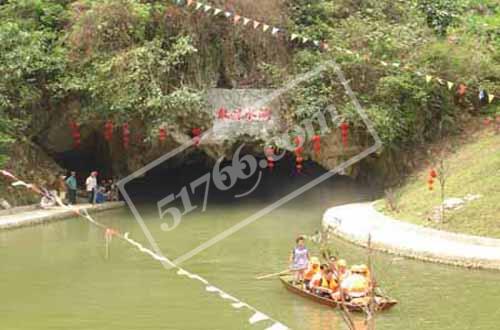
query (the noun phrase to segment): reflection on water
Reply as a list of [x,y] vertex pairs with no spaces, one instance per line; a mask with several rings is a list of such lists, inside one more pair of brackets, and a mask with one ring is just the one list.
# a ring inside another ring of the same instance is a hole
[[[234,309],[226,302],[206,292],[200,284],[164,270],[159,264],[120,241],[112,241],[110,261],[104,258],[104,238],[102,232],[80,218],[68,221],[0,233],[0,291],[3,299],[0,308],[0,329],[165,329],[169,330],[234,329],[264,329],[267,324],[248,325],[249,311]],[[182,266],[204,277],[217,286],[295,329],[323,330],[346,329],[339,312],[292,294],[283,288],[277,279],[255,281],[256,274],[277,272],[286,268],[288,255],[297,234],[314,232],[319,226],[325,206],[364,199],[369,196],[365,188],[344,180],[334,180],[310,191],[187,261]],[[377,315],[377,329],[453,330],[462,329],[497,329],[500,322],[500,274],[495,272],[475,271],[402,259],[375,252],[374,257],[376,278],[387,293],[399,300],[400,304],[391,311]],[[176,230],[165,233],[160,230],[155,204],[142,204],[140,211],[165,255],[176,257],[190,250],[268,204],[270,197],[263,194],[237,203],[212,203],[205,213],[195,212],[187,216]],[[126,209],[97,214],[98,220],[127,232],[138,241],[146,242],[142,231]],[[354,264],[366,260],[366,251],[336,239],[331,245],[344,257]],[[316,251],[316,247],[309,242],[309,249]],[[356,318],[357,324],[362,325],[363,319]]]

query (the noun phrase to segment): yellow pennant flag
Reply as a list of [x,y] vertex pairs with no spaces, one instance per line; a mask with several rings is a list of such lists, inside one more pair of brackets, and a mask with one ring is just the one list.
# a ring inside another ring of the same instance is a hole
[[428,83],[432,81],[433,77],[430,75],[426,75],[426,82]]
[[488,98],[489,99],[489,103],[492,103],[495,97],[495,95],[491,94],[490,94]]
[[454,83],[449,81],[448,81],[447,84],[449,90],[453,90],[452,89],[454,85]]
[[263,32],[265,32],[271,27],[269,25],[265,24],[263,24]]

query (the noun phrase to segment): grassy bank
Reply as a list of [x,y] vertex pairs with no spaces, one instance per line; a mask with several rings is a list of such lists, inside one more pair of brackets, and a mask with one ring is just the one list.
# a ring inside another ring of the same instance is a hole
[[500,238],[500,135],[488,130],[477,133],[466,143],[461,145],[443,159],[448,174],[445,189],[446,198],[456,197],[461,198],[469,194],[479,194],[481,198],[468,202],[459,209],[447,211],[443,222],[429,220],[429,216],[434,208],[440,205],[441,200],[439,184],[435,182],[433,192],[426,186],[429,173],[428,167],[416,172],[404,185],[395,191],[395,200],[396,210],[391,210],[386,200],[379,200],[376,205],[378,209],[395,218],[421,225],[443,230]]

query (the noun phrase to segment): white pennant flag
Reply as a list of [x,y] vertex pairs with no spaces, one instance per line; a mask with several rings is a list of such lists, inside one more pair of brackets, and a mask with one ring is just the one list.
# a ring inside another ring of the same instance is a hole
[[265,330],[286,330],[290,329],[281,323],[277,322],[278,323],[274,323],[271,327],[266,328]]
[[309,39],[305,37],[303,37],[302,40],[303,43],[307,43],[307,42]]
[[16,181],[15,183],[14,181],[11,185],[15,187],[18,186],[23,186],[27,188],[31,188],[33,186],[30,184],[28,184],[23,181]]
[[242,302],[235,302],[237,303],[233,303],[232,306],[233,307],[237,309],[239,309],[243,307],[244,307],[248,306],[244,303]]
[[276,35],[280,30],[279,28],[273,27],[272,30],[272,35]]
[[299,37],[297,34],[292,33],[291,35],[291,39],[292,41]]
[[218,8],[217,7],[214,11],[214,15],[216,16],[222,12],[222,10]]
[[437,77],[435,78],[437,82],[438,80],[438,83],[443,84],[444,82],[441,78]]
[[244,17],[243,20],[243,25],[246,26],[251,20],[248,18]]
[[271,27],[269,25],[265,24],[263,24],[263,32],[265,32]]
[[196,7],[195,6],[196,10],[199,10],[203,5],[203,3],[199,2],[197,2]]
[[320,42],[319,44],[319,41],[316,40],[314,41],[313,42],[315,46],[319,46]]
[[426,75],[426,77],[425,78],[427,83],[431,82],[433,78],[431,75]]
[[249,323],[251,324],[255,324],[256,323],[264,320],[268,320],[269,318],[268,316],[260,312],[255,312],[255,314],[249,319]]
[[489,102],[490,103],[492,103],[493,99],[494,101],[495,95],[491,94],[488,96]]
[[395,62],[391,64],[393,65],[393,66],[397,68],[401,67],[400,66],[400,63]]
[[213,8],[211,6],[207,5],[205,5],[204,8],[204,12],[207,12],[211,10]]
[[454,84],[453,82],[448,81],[447,84],[449,90],[451,90],[453,88]]
[[380,63],[384,66],[389,66],[387,65],[389,64],[384,61],[380,61]]
[[226,12],[228,11],[224,12],[224,15],[228,18],[232,16],[232,13],[230,12]]

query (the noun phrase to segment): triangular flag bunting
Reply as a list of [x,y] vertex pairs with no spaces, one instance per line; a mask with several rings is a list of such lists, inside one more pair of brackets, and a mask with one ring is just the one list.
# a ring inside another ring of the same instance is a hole
[[238,303],[233,303],[232,306],[233,307],[237,309],[239,309],[243,307],[244,307],[248,306],[244,303],[242,302],[236,302]]
[[276,35],[280,30],[279,28],[273,27],[272,30],[272,35]]
[[207,5],[205,5],[204,8],[204,12],[207,12],[211,10],[213,8],[211,6]]
[[265,32],[271,27],[269,25],[265,24],[263,24],[263,32]]
[[206,289],[206,291],[211,292],[221,292],[221,290],[213,286],[207,286]]
[[234,24],[237,24],[241,18],[241,16],[239,15],[235,15],[234,18]]
[[303,43],[307,43],[309,39],[305,37],[303,37],[302,40]]
[[203,3],[199,2],[197,2],[196,7],[195,6],[196,10],[199,10],[203,5]]
[[489,103],[492,103],[493,99],[494,101],[495,95],[491,94],[490,94],[488,98],[489,99]]
[[224,15],[228,18],[232,16],[232,13],[227,11],[223,13],[225,14]]
[[438,80],[438,83],[443,84],[444,82],[441,78],[437,77],[438,78],[435,78],[437,82]]
[[351,54],[352,56],[353,52],[347,49],[344,49],[344,50],[347,54]]
[[277,322],[275,323],[270,327],[269,327],[264,330],[286,330],[290,329],[281,323]]
[[243,25],[246,26],[250,21],[250,19],[245,17],[243,19]]
[[260,312],[255,312],[255,314],[249,319],[249,323],[251,324],[255,324],[256,323],[264,320],[268,320],[269,318],[268,316]]
[[192,0],[187,0],[187,6],[193,5],[192,4],[196,1]]
[[291,35],[291,39],[292,41],[299,37],[297,34],[292,33]]
[[214,11],[214,15],[216,16],[222,12],[222,10],[218,8],[217,7]]
[[313,42],[315,46],[319,46],[320,43],[318,42],[320,41],[314,40]]
[[431,82],[431,81],[433,77],[430,75],[426,75],[426,79],[425,77],[427,83]]
[[389,64],[384,61],[380,61],[380,63],[384,66],[389,66],[387,65]]
[[400,66],[400,63],[395,62],[391,64],[393,65],[393,66],[397,68],[401,67]]
[[448,81],[447,84],[449,90],[453,90],[452,89],[454,85],[454,83],[449,81]]
[[260,24],[260,22],[254,20],[253,24],[253,28],[256,29],[257,29],[257,28]]

